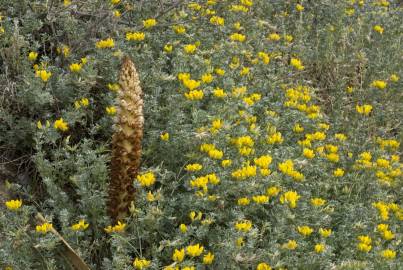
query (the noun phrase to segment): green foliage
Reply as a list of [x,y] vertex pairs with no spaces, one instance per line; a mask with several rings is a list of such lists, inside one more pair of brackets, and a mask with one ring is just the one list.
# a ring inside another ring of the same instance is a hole
[[[40,211],[92,269],[271,269],[265,263],[275,269],[400,269],[402,257],[402,234],[400,225],[403,218],[401,165],[402,113],[402,63],[401,59],[402,8],[398,1],[250,1],[135,1],[131,0],[51,1],[0,1],[0,145],[3,154],[0,162],[14,171],[14,177],[6,187],[11,199],[22,198],[22,206],[14,211],[9,205],[0,207],[0,269],[70,269],[62,251],[63,245],[53,233],[37,233],[34,215]],[[156,178],[154,185],[146,186],[133,179],[137,194],[124,227],[113,227],[106,213],[111,137],[113,133],[113,116],[105,110],[117,104],[115,89],[120,60],[124,54],[132,57],[139,73],[144,95],[145,125],[143,147],[142,172],[152,172]],[[113,48],[99,48],[98,41],[113,38]],[[190,250],[195,243],[203,246],[203,252],[192,257]],[[128,40],[127,33],[144,33],[144,40]],[[285,196],[294,190],[299,197],[294,206]],[[315,231],[306,237],[297,229],[307,225]],[[185,248],[184,260],[173,259],[174,252]],[[271,160],[265,167],[255,160],[262,156],[269,156]],[[359,105],[372,105],[372,112],[359,112]],[[245,41],[230,39],[233,33],[245,35]],[[202,164],[201,170],[186,169],[187,164]],[[157,25],[149,27],[143,22],[154,17]],[[370,243],[357,239],[364,234],[372,238]],[[89,228],[71,227],[82,220]],[[331,229],[332,233],[326,238],[319,229]],[[224,19],[223,25],[214,22],[214,15]],[[186,51],[186,45],[195,45],[195,53]],[[326,200],[323,204],[314,205],[313,198]],[[299,245],[293,250],[288,244],[292,239]],[[208,264],[208,252],[215,255],[212,264]],[[148,260],[150,265],[141,267],[138,260]],[[22,167],[30,181],[22,181]],[[385,88],[376,85],[377,79],[387,84]],[[337,169],[343,169],[344,175],[335,175]],[[388,229],[380,229],[379,224],[388,224]],[[217,92],[220,88],[226,95],[221,97]],[[301,4],[305,9],[298,11],[297,4]],[[79,65],[76,71],[71,67],[74,63]]]

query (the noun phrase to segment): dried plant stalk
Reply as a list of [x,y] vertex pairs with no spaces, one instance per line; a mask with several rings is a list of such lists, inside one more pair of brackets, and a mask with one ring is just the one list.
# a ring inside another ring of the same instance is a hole
[[[60,252],[60,254],[66,261],[73,270],[90,270],[90,268],[78,254],[61,235],[53,228],[49,231],[52,233],[61,241],[62,245],[62,249]],[[46,220],[41,213],[37,213],[36,217],[37,221],[41,223],[41,224],[47,222]]]
[[144,124],[142,92],[140,85],[139,76],[133,63],[129,57],[125,57],[122,62],[119,81],[120,85],[120,89],[118,93],[118,101],[115,130],[112,140],[111,180],[109,188],[109,197],[108,212],[112,219],[116,221],[127,216],[129,207],[134,198],[134,189],[133,182],[139,170],[141,155],[141,144],[143,136],[143,128]]

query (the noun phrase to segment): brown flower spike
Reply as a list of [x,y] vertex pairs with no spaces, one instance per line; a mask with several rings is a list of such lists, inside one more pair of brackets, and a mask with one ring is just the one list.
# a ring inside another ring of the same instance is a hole
[[126,56],[122,62],[119,81],[120,85],[120,89],[118,92],[118,102],[115,126],[115,132],[112,138],[111,180],[109,188],[109,194],[108,211],[111,218],[116,221],[121,219],[127,216],[130,204],[133,201],[135,192],[133,182],[139,170],[141,155],[141,144],[143,136],[143,128],[144,124],[142,92],[138,74],[134,65],[130,58]]

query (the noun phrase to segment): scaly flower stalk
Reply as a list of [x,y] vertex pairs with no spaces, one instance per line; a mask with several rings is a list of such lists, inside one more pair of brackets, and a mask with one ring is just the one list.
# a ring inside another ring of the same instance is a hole
[[109,188],[109,199],[108,210],[109,214],[115,221],[120,220],[127,215],[130,205],[134,198],[134,189],[133,182],[139,170],[141,155],[141,143],[143,135],[143,124],[144,126],[142,92],[138,75],[135,66],[129,57],[125,57],[122,63],[119,80],[120,86],[118,93],[118,102],[116,115],[115,130],[112,140],[111,180]]

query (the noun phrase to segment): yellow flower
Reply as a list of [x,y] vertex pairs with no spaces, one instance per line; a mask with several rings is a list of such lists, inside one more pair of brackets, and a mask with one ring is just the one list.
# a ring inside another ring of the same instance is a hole
[[146,28],[150,28],[156,25],[157,23],[157,21],[155,19],[151,18],[150,19],[144,20],[143,21],[143,26]]
[[145,38],[145,33],[143,32],[127,32],[126,35],[126,40],[129,41],[143,41]]
[[295,208],[300,197],[296,191],[288,191],[286,192],[280,196],[280,202],[281,204],[288,203],[290,208]]
[[242,247],[243,246],[245,242],[243,237],[238,237],[235,242],[237,247]]
[[344,174],[344,170],[340,168],[337,168],[337,169],[333,171],[333,175],[336,177],[342,177]]
[[356,238],[362,243],[369,245],[372,243],[372,239],[369,236],[365,235],[361,235]]
[[148,172],[143,174],[137,175],[136,179],[137,179],[141,186],[146,187],[150,186],[154,184],[156,180],[155,176],[153,172]]
[[76,73],[81,71],[82,67],[81,63],[74,63],[69,66],[71,72],[76,72]]
[[259,263],[256,268],[256,270],[272,270],[272,269],[269,264],[262,262],[264,263]]
[[160,135],[161,140],[166,141],[168,141],[170,137],[170,134],[167,132],[165,132]]
[[108,84],[107,86],[110,91],[116,92],[120,90],[120,85],[117,83],[108,83]]
[[389,168],[390,166],[390,162],[387,160],[382,158],[378,158],[376,161],[377,166],[380,167],[385,168]]
[[273,197],[278,195],[281,190],[279,187],[273,186],[268,188],[267,187],[266,193],[268,196]]
[[240,0],[240,3],[245,6],[248,6],[249,7],[253,5],[253,1],[251,0]]
[[52,73],[45,70],[37,70],[35,74],[37,78],[38,77],[42,79],[42,81],[47,82],[51,76],[52,74]]
[[281,144],[284,140],[281,133],[279,132],[274,132],[274,133],[268,136],[267,139],[267,143],[270,144]]
[[329,237],[331,235],[332,231],[333,230],[329,229],[320,228],[319,231],[320,235],[325,238]]
[[350,16],[354,15],[355,11],[355,9],[353,8],[349,8],[345,10],[345,14],[349,16]]
[[113,13],[114,17],[118,18],[121,17],[121,12],[118,10],[114,10]]
[[300,234],[304,236],[308,236],[312,234],[313,233],[313,229],[308,226],[298,226],[297,229]]
[[365,104],[361,106],[360,105],[356,105],[356,111],[360,114],[364,114],[362,115],[368,116],[371,112],[373,108],[371,105]]
[[317,207],[320,206],[324,205],[326,202],[326,200],[319,198],[313,198],[312,200],[311,198],[311,203],[312,205]]
[[264,52],[259,52],[258,54],[258,58],[261,59],[264,64],[269,64],[270,62],[270,58],[268,54]]
[[298,70],[304,70],[305,67],[303,65],[300,59],[296,58],[291,58],[290,63],[292,66]]
[[122,221],[118,221],[118,223],[116,225],[112,226],[110,225],[105,228],[104,227],[105,232],[110,233],[117,232],[121,232],[125,229],[126,225],[127,224],[120,222]]
[[318,253],[322,253],[325,249],[325,245],[323,244],[316,244],[314,248],[315,252]]
[[238,180],[244,180],[250,177],[256,176],[257,167],[255,166],[248,166],[250,165],[242,167],[241,168],[235,171],[233,171],[231,175]]
[[381,256],[386,259],[394,259],[396,256],[396,251],[389,249],[385,249],[387,250],[383,250],[381,253]]
[[386,82],[382,80],[376,80],[372,82],[371,85],[371,86],[379,89],[383,89],[387,87],[387,82]]
[[336,135],[335,133],[335,138],[339,140],[340,141],[345,141],[347,138],[347,136],[341,133],[337,133]]
[[399,76],[395,74],[392,74],[389,79],[393,82],[395,82],[399,81]]
[[250,68],[248,67],[243,67],[240,72],[240,75],[243,76],[248,75],[250,71]]
[[210,150],[208,153],[209,157],[215,159],[221,159],[223,156],[223,152],[217,149],[213,149],[214,150]]
[[372,248],[372,246],[364,243],[362,243],[361,242],[357,244],[357,249],[364,252],[368,253]]
[[198,47],[194,44],[188,44],[184,46],[184,51],[188,54],[194,54],[197,48]]
[[207,74],[203,74],[201,79],[203,83],[211,83],[213,80],[213,75],[210,73],[205,73]]
[[63,3],[64,6],[67,7],[70,5],[71,5],[71,0],[64,0]]
[[48,232],[52,230],[53,226],[52,224],[46,222],[44,223],[36,226],[36,231],[40,233],[46,234]]
[[186,32],[186,30],[185,26],[181,25],[175,25],[172,27],[175,32],[175,33],[180,34],[182,34]]
[[210,23],[214,25],[220,26],[224,25],[224,18],[217,16],[212,16],[210,19]]
[[88,228],[89,224],[84,222],[86,221],[82,219],[83,220],[81,220],[77,223],[72,225],[71,228],[72,230],[77,231],[82,231]]
[[214,71],[217,75],[222,76],[225,74],[225,70],[220,68],[216,68],[215,70],[214,68]]
[[114,6],[115,5],[119,4],[121,0],[111,0],[111,2]]
[[253,196],[252,198],[255,203],[259,204],[263,204],[268,202],[269,201],[269,197],[265,195],[256,195],[258,196]]
[[173,45],[169,44],[166,44],[164,47],[164,51],[167,53],[171,53],[173,49]]
[[355,89],[351,86],[347,86],[349,87],[346,87],[346,92],[351,94],[354,90]]
[[222,160],[221,165],[221,166],[225,168],[226,167],[230,166],[232,164],[232,160]]
[[155,201],[155,197],[153,193],[150,191],[148,192],[147,193],[146,198],[148,202],[152,202]]
[[70,48],[68,46],[64,45],[61,46],[63,47],[59,47],[57,48],[57,52],[58,54],[62,54],[65,56],[63,57],[68,57],[70,54]]
[[141,270],[149,267],[151,263],[151,261],[149,260],[136,258],[133,263],[133,265],[136,269]]
[[186,252],[189,256],[194,257],[200,256],[204,249],[204,247],[199,244],[194,244],[196,245],[190,245],[186,247]]
[[294,240],[289,240],[288,242],[282,245],[283,248],[291,250],[295,250],[298,246],[297,242]]
[[183,247],[181,250],[175,249],[175,250],[172,256],[172,260],[176,262],[182,262],[184,260],[185,254],[185,250]]
[[304,9],[304,8],[301,4],[297,4],[296,6],[296,10],[299,12],[303,11]]
[[290,43],[293,41],[293,36],[288,34],[286,35],[284,36],[286,37],[284,37],[287,42]]
[[377,225],[377,229],[379,232],[383,232],[387,230],[388,230],[389,226],[388,224],[379,224]]
[[11,210],[15,210],[14,211],[18,209],[22,206],[22,201],[21,199],[18,199],[14,200],[6,201],[5,204],[7,208],[7,209]]
[[98,41],[97,43],[96,41],[96,48],[102,49],[107,48],[114,48],[115,44],[114,45],[114,40],[111,38],[106,38],[108,39]]
[[315,157],[314,151],[310,149],[306,148],[303,149],[303,154],[306,158],[311,159]]
[[187,231],[187,226],[184,224],[180,224],[179,228],[182,233],[188,232]]
[[116,107],[112,106],[108,106],[110,107],[106,107],[106,110],[107,114],[112,115],[116,114]]
[[184,86],[190,90],[194,90],[200,86],[200,81],[184,78],[182,81]]
[[63,118],[59,118],[61,119],[56,120],[54,124],[54,128],[63,132],[67,131],[69,128],[67,122],[64,121]]
[[207,254],[203,256],[203,264],[208,265],[212,264],[213,261],[215,256],[211,252],[207,253]]
[[202,169],[204,167],[200,164],[196,163],[192,164],[188,164],[185,168],[186,171],[198,171]]
[[249,11],[249,8],[245,6],[241,5],[231,5],[230,8],[231,11],[238,12],[243,12],[245,13]]
[[378,209],[379,213],[380,216],[382,220],[388,220],[389,218],[389,206],[386,204],[382,202],[377,202],[372,204],[374,207]]
[[30,61],[32,62],[36,60],[38,56],[38,53],[36,52],[30,52],[28,56],[29,61]]
[[230,35],[230,39],[233,41],[244,42],[246,40],[246,36],[242,34],[238,33],[234,33]]
[[272,41],[277,41],[281,39],[280,35],[276,33],[271,33],[267,38]]
[[374,27],[373,25],[373,30],[381,34],[383,34],[384,30],[384,28],[383,27],[379,25],[375,25]]
[[247,232],[251,230],[252,226],[252,222],[248,220],[242,220],[244,221],[240,221],[235,224],[235,228],[240,231],[245,232]]
[[246,197],[242,198],[239,198],[237,202],[237,204],[242,206],[249,205],[250,201],[250,199]]
[[383,230],[381,234],[384,239],[387,240],[391,240],[395,238],[395,236],[392,231],[388,230]]
[[295,124],[293,128],[293,131],[296,133],[301,133],[305,130],[304,129],[300,124]]
[[268,168],[272,161],[272,157],[268,155],[264,155],[254,159],[254,163],[261,168],[266,169]]
[[204,95],[203,91],[201,90],[192,90],[186,93],[184,93],[185,98],[192,101],[196,100],[200,100],[203,99]]

